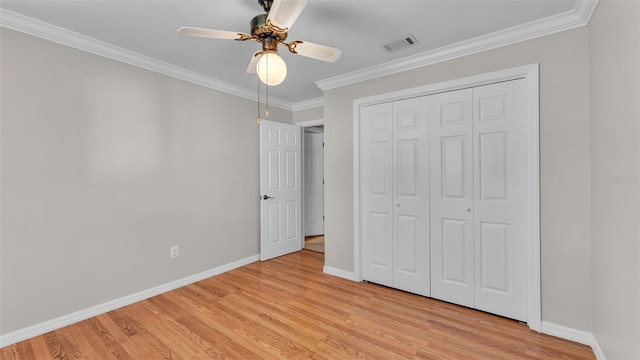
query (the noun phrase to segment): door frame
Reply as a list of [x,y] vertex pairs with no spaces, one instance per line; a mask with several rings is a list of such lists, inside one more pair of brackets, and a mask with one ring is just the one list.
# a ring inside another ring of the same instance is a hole
[[[302,128],[301,131],[302,134],[301,139],[302,150],[301,157],[302,157],[301,172],[302,194],[301,212],[302,228],[301,226],[302,236],[302,247],[303,249],[305,244],[306,224],[306,207],[305,194],[304,167],[305,152],[304,133],[304,128],[311,127],[320,126],[324,126],[324,119],[314,119],[316,120],[311,120],[299,122],[294,124]],[[323,169],[323,177],[324,175],[324,167]],[[324,137],[324,130],[323,132],[323,139]]]
[[539,63],[527,65],[497,71],[393,92],[353,100],[353,186],[354,200],[354,276],[356,281],[362,281],[361,235],[360,162],[360,109],[364,106],[457,90],[517,79],[523,79],[526,83],[530,104],[525,138],[527,183],[527,202],[529,211],[527,215],[527,232],[530,236],[527,240],[527,325],[534,330],[541,332],[540,233],[540,192],[539,169]]

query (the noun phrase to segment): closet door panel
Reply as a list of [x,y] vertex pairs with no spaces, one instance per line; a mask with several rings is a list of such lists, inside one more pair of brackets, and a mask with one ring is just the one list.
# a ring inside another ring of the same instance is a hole
[[468,247],[470,242],[468,238],[469,221],[464,220],[443,218],[441,226],[442,234],[442,276],[443,281],[460,284],[462,286],[468,286],[469,280],[468,272],[469,268],[468,261]]
[[476,237],[475,257],[475,308],[526,322],[526,222],[524,216],[527,212],[525,193],[526,170],[524,166],[525,142],[525,122],[527,111],[526,91],[522,80],[515,80],[474,88],[474,169],[475,175],[474,188],[475,200],[474,225]]
[[422,97],[393,102],[393,195],[394,219],[393,223],[394,233],[394,287],[403,290],[423,295],[429,295],[430,285],[429,224],[429,205],[428,144],[427,97]]
[[473,178],[472,107],[472,89],[466,89],[429,96],[430,147],[431,255],[432,266],[431,271],[431,297],[470,307],[474,306],[474,290],[473,257],[474,252],[473,213]]
[[361,225],[363,260],[363,276],[365,280],[388,286],[393,286],[393,219],[392,158],[393,145],[392,140],[392,105],[389,103],[369,106],[362,109],[360,123],[361,180],[360,194],[361,202]]
[[397,251],[397,272],[404,275],[413,276],[419,276],[421,264],[425,261],[416,251],[421,249],[419,233],[419,218],[414,216],[401,215],[396,217],[397,234],[398,242],[396,247]]

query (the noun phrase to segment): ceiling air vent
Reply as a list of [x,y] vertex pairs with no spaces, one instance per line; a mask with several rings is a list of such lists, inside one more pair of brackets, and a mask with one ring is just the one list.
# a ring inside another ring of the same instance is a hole
[[393,41],[383,45],[384,49],[389,53],[395,52],[395,51],[403,49],[417,45],[419,43],[414,35],[409,35],[399,40]]

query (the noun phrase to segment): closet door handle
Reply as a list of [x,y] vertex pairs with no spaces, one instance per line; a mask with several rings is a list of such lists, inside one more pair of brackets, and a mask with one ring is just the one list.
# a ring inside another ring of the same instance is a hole
[[467,212],[470,212],[471,210],[471,208],[465,208],[466,213]]
[[400,203],[398,202],[399,203],[395,203],[396,208],[397,207],[400,207]]

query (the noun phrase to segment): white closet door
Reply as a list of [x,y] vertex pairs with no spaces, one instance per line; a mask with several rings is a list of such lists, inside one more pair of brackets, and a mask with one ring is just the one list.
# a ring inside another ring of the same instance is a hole
[[427,97],[417,98],[393,102],[393,205],[394,273],[393,286],[399,289],[428,296],[430,292],[429,277],[430,264],[429,257],[429,219],[428,215],[429,205],[428,144]]
[[320,235],[324,233],[324,181],[323,148],[323,132],[310,132],[304,131],[305,158],[304,167],[305,174],[304,178],[305,184],[305,203],[306,207],[305,216],[305,236]]
[[528,111],[525,84],[521,79],[474,88],[474,170],[475,176],[474,183],[475,205],[474,209],[475,247],[475,308],[526,322],[526,252],[525,241],[527,237],[525,216],[526,212],[525,120]]
[[466,89],[429,96],[430,148],[431,250],[431,297],[470,307],[474,307],[474,274],[473,264],[474,244],[473,221],[473,162],[472,125],[472,89]]
[[364,279],[373,282],[388,286],[393,286],[393,217],[392,166],[392,103],[378,104],[362,108],[360,121],[361,185],[361,221],[363,273]]

